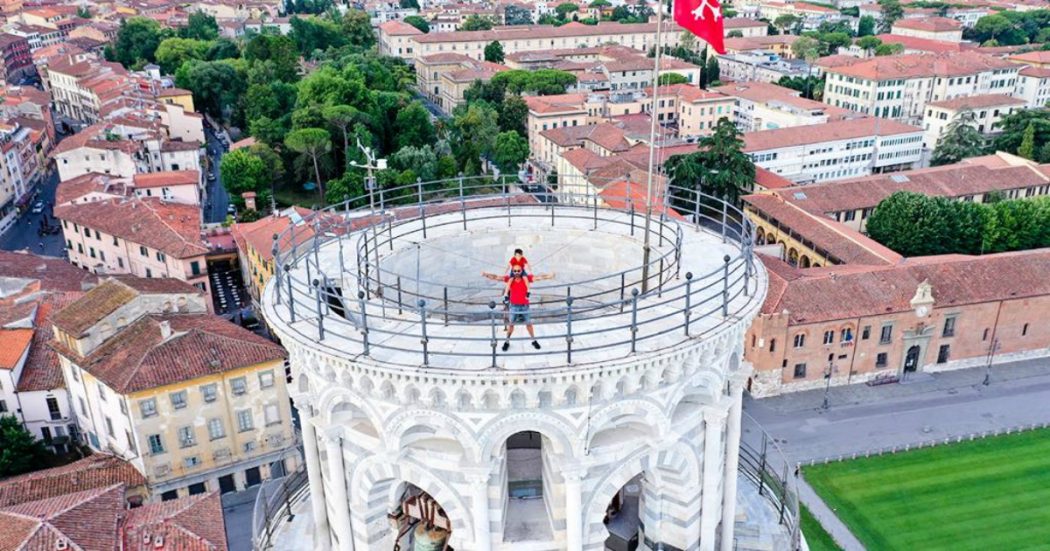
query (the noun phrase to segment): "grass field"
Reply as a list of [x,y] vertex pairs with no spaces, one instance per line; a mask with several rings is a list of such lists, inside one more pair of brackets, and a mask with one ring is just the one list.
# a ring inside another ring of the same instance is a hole
[[842,551],[842,548],[837,544],[820,523],[805,506],[800,504],[801,514],[801,528],[809,547],[810,551]]
[[1050,549],[1050,465],[1050,430],[1039,430],[958,444],[805,468],[805,477],[815,490],[869,550],[999,550]]

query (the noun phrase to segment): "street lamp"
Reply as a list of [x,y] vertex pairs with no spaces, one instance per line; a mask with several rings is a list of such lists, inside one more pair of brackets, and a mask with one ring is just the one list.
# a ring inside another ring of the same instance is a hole
[[824,377],[826,382],[824,391],[823,400],[821,408],[825,410],[829,409],[829,394],[831,378],[835,368],[834,367],[832,360],[829,359],[828,365],[824,372]]
[[990,385],[990,380],[991,366],[993,362],[994,355],[1000,346],[1000,341],[998,337],[994,337],[990,346],[986,367],[986,373],[982,384],[986,386]]
[[376,186],[376,182],[373,174],[373,170],[385,170],[387,167],[387,159],[377,159],[373,149],[365,146],[361,143],[360,138],[357,138],[357,147],[361,150],[367,161],[364,165],[352,160],[349,164],[356,168],[363,168],[367,170],[366,187],[368,191],[370,204],[370,210],[374,213],[375,209],[374,196],[374,191]]

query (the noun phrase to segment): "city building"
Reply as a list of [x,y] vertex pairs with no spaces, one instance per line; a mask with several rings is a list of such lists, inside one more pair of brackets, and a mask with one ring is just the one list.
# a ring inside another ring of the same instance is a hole
[[111,454],[103,453],[95,453],[66,465],[34,471],[21,475],[6,478],[0,481],[0,508],[62,496],[71,492],[106,488],[119,484],[124,485],[126,502],[130,505],[139,506],[149,498],[145,477],[128,462]]
[[25,77],[36,72],[32,60],[29,42],[25,37],[9,33],[0,33],[0,77],[5,83],[16,84]]
[[1050,68],[1036,67],[1024,67],[1018,72],[1017,85],[1013,96],[1023,99],[1029,109],[1046,107],[1050,100]]
[[303,223],[304,217],[314,212],[300,207],[293,207],[250,222],[237,222],[230,228],[237,247],[237,257],[241,273],[242,280],[245,284],[257,311],[263,290],[275,272],[273,249],[274,245],[274,236],[285,232],[292,224],[297,227],[296,242],[304,242],[313,236],[313,228]]
[[380,55],[398,57],[408,60],[416,59],[414,37],[425,34],[415,27],[399,20],[391,20],[381,23],[378,27],[377,37],[378,51]]
[[202,236],[200,206],[168,202],[161,198],[124,197],[117,199],[103,198],[98,200],[58,205],[54,207],[54,217],[61,221],[69,261],[74,265],[99,274],[129,274],[145,278],[175,278],[196,286],[204,293],[210,293],[206,259],[210,249]]
[[970,125],[983,135],[989,138],[1000,132],[997,123],[1005,116],[1025,108],[1027,103],[1022,99],[1002,94],[968,96],[928,103],[923,120],[924,137],[923,147],[933,150],[952,122],[957,120],[970,121]]
[[1037,50],[1027,52],[1010,54],[1005,59],[1020,64],[1032,67],[1046,69],[1050,69],[1050,51]]
[[111,452],[129,461],[146,477],[151,494],[165,500],[217,490],[227,492],[255,485],[263,479],[281,476],[296,466],[295,442],[284,372],[285,353],[279,346],[219,317],[207,313],[206,298],[195,288],[176,279],[110,278],[51,317],[64,377],[80,428],[92,450]]
[[817,101],[803,98],[801,92],[771,83],[751,81],[733,83],[714,88],[711,90],[734,99],[733,121],[742,132],[752,132],[763,130],[820,124],[858,117],[862,115]]
[[936,54],[910,54],[859,59],[846,56],[833,56],[816,62],[827,75],[823,99],[827,104],[868,114],[914,124],[921,122],[927,103],[967,96],[990,94],[1014,94],[1020,66],[1005,60],[970,51]]
[[951,42],[961,42],[963,25],[960,21],[949,17],[929,17],[920,19],[902,19],[895,22],[892,26],[891,33],[896,35]]
[[202,175],[201,157],[202,142],[169,138],[165,132],[152,129],[145,130],[125,120],[126,124],[101,123],[90,126],[68,137],[55,147],[52,154],[61,180],[65,181],[80,175],[91,173],[101,173],[130,178],[139,173],[192,170]]
[[921,161],[923,132],[920,128],[885,119],[867,117],[835,121],[817,125],[791,127],[744,133],[744,150],[754,160],[755,164],[799,184],[805,184],[910,169]]
[[724,81],[752,81],[774,83],[785,77],[804,77],[813,75],[813,70],[804,60],[783,58],[778,54],[769,50],[754,50],[738,53],[729,53],[717,56],[719,67],[719,80]]

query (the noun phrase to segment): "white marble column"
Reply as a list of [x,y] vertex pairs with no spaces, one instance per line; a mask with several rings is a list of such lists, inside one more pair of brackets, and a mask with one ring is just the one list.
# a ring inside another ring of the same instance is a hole
[[582,490],[581,481],[584,473],[579,471],[565,471],[563,475],[565,482],[565,493],[566,505],[565,509],[566,521],[566,542],[568,550],[580,550],[583,546]]
[[723,503],[720,550],[725,551],[732,551],[736,516],[736,499],[739,462],[739,447],[741,435],[742,397],[743,385],[741,381],[737,381],[732,384],[731,405],[727,422],[726,445],[726,462],[724,470]]
[[715,550],[716,531],[718,523],[721,519],[719,512],[720,500],[719,488],[722,481],[723,450],[722,439],[722,428],[728,413],[719,404],[705,409],[703,415],[705,426],[705,430],[702,472],[702,495],[700,529],[700,551],[711,551]]
[[337,432],[325,435],[326,448],[329,470],[329,482],[332,492],[331,501],[334,512],[331,520],[333,529],[339,540],[338,551],[354,551],[354,546],[350,515],[350,506],[346,486],[346,475],[343,458],[342,441],[341,435]]
[[301,423],[304,452],[311,496],[311,504],[314,523],[313,542],[314,547],[322,551],[327,551],[331,545],[323,482],[324,476],[319,457],[317,435],[313,420],[313,407],[308,403],[303,403],[300,398],[296,403],[302,417]]
[[489,485],[490,474],[486,472],[468,474],[466,478],[470,485],[474,527],[474,538],[477,551],[490,551],[492,547],[492,540],[490,516]]

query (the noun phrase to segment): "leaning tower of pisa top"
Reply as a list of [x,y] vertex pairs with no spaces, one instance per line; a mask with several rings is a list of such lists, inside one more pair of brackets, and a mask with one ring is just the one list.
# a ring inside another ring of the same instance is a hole
[[[314,518],[314,548],[391,549],[603,549],[621,540],[650,549],[732,549],[741,391],[749,369],[740,360],[743,334],[765,296],[766,275],[752,255],[749,223],[733,205],[691,190],[672,188],[647,209],[644,189],[564,185],[556,192],[528,195],[485,179],[462,178],[374,192],[294,222],[274,243],[276,271],[262,299],[266,320],[288,350],[302,424]],[[504,301],[507,260],[520,247],[530,261],[527,271],[539,277],[530,285],[527,317],[517,307],[512,317]]]

